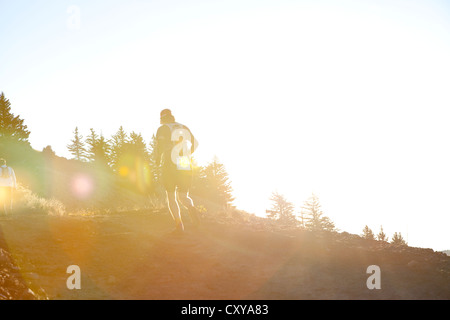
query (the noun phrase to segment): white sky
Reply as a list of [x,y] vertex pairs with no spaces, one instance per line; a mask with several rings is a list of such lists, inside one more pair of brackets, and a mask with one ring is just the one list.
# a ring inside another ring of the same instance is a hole
[[[51,145],[58,155],[69,157],[66,147],[76,125],[86,137],[91,127],[109,137],[122,124],[126,131],[140,131],[148,142],[157,129],[160,109],[171,108],[177,120],[189,126],[199,140],[198,159],[205,164],[216,154],[229,172],[238,208],[261,215],[270,205],[268,200],[273,190],[282,193],[299,208],[312,191],[319,195],[324,211],[342,231],[360,233],[367,223],[377,234],[381,224],[390,237],[397,230],[413,245],[441,250],[450,248],[449,218],[450,170],[448,111],[450,107],[450,5],[444,1],[123,1],[0,1],[0,89],[12,103],[12,111],[23,118],[31,131],[30,141],[36,150]],[[79,28],[69,28],[73,13],[67,13],[72,4],[81,10]]]

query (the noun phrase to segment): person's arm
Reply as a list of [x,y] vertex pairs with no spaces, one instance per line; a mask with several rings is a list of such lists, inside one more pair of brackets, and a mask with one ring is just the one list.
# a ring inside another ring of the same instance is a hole
[[161,162],[162,155],[164,151],[165,146],[167,143],[167,130],[171,131],[165,126],[161,126],[158,130],[156,136],[156,164],[159,166]]

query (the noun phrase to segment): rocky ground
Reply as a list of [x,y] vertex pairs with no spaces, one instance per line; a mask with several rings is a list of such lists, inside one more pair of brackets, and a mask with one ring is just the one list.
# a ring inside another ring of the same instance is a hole
[[[298,230],[284,230],[256,221],[234,221],[233,217],[205,219],[201,230],[194,230],[188,223],[186,235],[180,236],[171,235],[172,221],[167,213],[132,212],[119,214],[88,216],[53,216],[22,213],[0,218],[0,299],[175,299],[179,300],[204,299],[284,299],[450,299],[450,256],[429,249],[394,246],[384,242],[368,241],[347,233],[327,233],[319,234]],[[79,265],[81,273],[81,289],[69,290],[66,283],[69,275],[66,268],[71,265]],[[366,269],[373,264],[380,267],[380,289],[368,290],[366,282],[371,275]]]

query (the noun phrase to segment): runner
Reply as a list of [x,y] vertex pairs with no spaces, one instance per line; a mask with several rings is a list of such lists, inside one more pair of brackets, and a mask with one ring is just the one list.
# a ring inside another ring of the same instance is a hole
[[179,234],[184,233],[184,225],[180,213],[180,208],[177,199],[187,208],[190,217],[194,225],[198,226],[199,222],[198,211],[195,207],[193,201],[188,195],[192,182],[192,177],[193,173],[192,168],[191,154],[195,151],[197,144],[196,140],[187,126],[177,122],[169,109],[165,109],[161,111],[160,120],[161,125],[158,130],[156,135],[157,143],[157,161],[160,161],[162,182],[166,192],[167,199],[169,210],[174,220],[176,225],[174,233]]

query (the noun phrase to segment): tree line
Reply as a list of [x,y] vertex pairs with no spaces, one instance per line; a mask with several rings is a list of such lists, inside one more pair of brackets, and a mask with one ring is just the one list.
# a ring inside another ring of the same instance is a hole
[[318,198],[314,193],[306,200],[301,208],[299,216],[295,215],[295,207],[293,203],[288,201],[285,197],[277,192],[273,192],[270,200],[272,203],[271,208],[266,210],[267,217],[273,221],[286,225],[303,228],[313,231],[335,231],[335,225],[328,217],[324,215]]
[[[370,240],[374,240],[387,242],[389,241],[389,237],[384,233],[383,228],[381,225],[379,233],[375,236],[372,230],[366,225],[363,229],[361,236],[366,239]],[[394,232],[391,241],[392,244],[401,245],[407,245],[407,243],[403,237],[400,232]]]
[[[306,199],[300,209],[299,214],[295,214],[295,207],[293,203],[289,201],[282,195],[277,192],[273,192],[270,200],[272,203],[271,208],[266,210],[267,218],[279,224],[296,228],[300,228],[316,232],[319,231],[325,231],[332,232],[337,230],[333,221],[325,215],[321,208],[321,204],[317,195],[313,193],[308,199]],[[372,230],[366,225],[363,230],[361,236],[366,239],[388,242],[389,239],[383,230],[382,225],[379,233],[375,236]],[[405,245],[407,244],[400,232],[395,232],[390,243],[398,245]]]
[[[110,170],[117,175],[125,179],[130,178],[136,179],[136,175],[140,175],[148,186],[151,193],[161,189],[160,166],[157,153],[157,143],[155,135],[153,134],[148,144],[140,133],[135,132],[127,133],[121,125],[115,134],[108,138],[91,128],[89,134],[84,138],[77,126],[73,132],[73,137],[67,146],[68,150],[74,159],[81,162],[88,162]],[[193,184],[191,193],[196,195],[211,203],[223,208],[231,206],[234,199],[230,180],[224,165],[215,157],[212,161],[204,166],[197,166],[194,158],[193,177]]]

